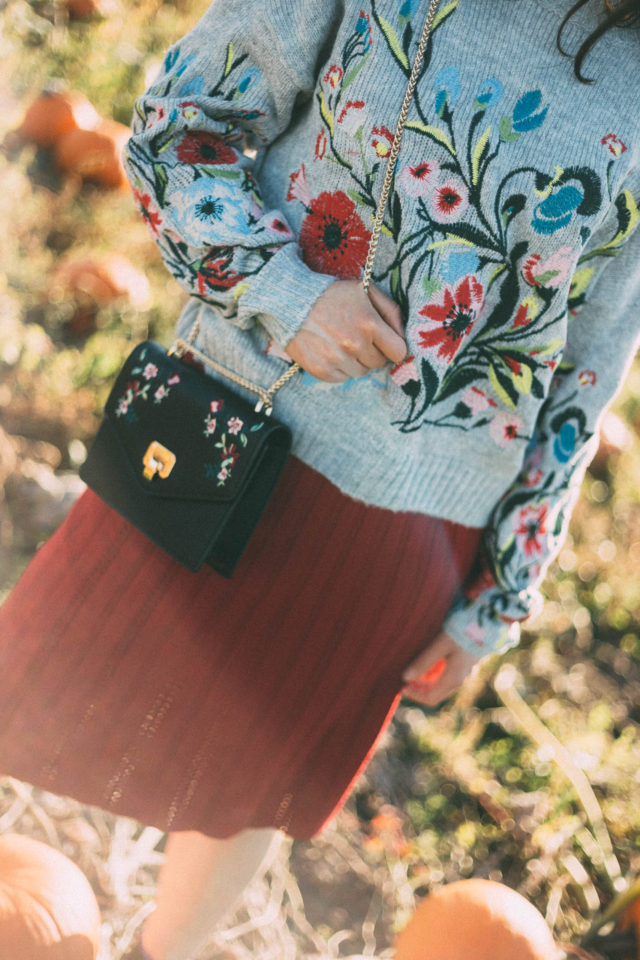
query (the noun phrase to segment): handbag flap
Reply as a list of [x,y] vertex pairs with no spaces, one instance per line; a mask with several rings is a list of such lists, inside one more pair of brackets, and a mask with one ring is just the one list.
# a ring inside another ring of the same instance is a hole
[[154,342],[148,341],[138,345],[129,356],[118,376],[105,406],[105,416],[114,431],[130,465],[132,477],[152,496],[211,501],[230,501],[239,494],[267,446],[277,446],[285,458],[291,446],[291,433],[286,426],[266,415],[255,412],[253,404],[237,394],[222,381],[173,355]]

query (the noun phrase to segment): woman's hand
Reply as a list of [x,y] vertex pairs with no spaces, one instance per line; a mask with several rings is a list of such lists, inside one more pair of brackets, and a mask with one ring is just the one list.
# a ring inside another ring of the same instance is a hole
[[316,302],[297,334],[286,346],[286,353],[313,377],[330,382],[343,382],[352,377],[361,377],[391,361],[396,364],[403,360],[407,352],[400,310],[396,303],[378,288],[371,285],[368,297],[359,281],[342,280],[334,282]]
[[403,677],[406,685],[402,691],[403,695],[426,706],[435,707],[457,690],[464,680],[474,669],[478,663],[477,659],[457,645],[447,633],[441,631],[430,645],[404,670]]

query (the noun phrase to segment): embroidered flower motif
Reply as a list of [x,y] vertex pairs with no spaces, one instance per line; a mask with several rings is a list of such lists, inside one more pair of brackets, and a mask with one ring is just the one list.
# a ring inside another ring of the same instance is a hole
[[154,128],[160,120],[164,119],[166,115],[166,111],[164,107],[159,107],[157,108],[150,108],[145,120],[145,129],[150,130]]
[[375,150],[378,157],[385,158],[389,156],[395,135],[385,126],[383,125],[379,127],[375,126],[372,131],[372,138],[371,143]]
[[124,397],[119,400],[116,410],[116,415],[119,416],[125,415],[128,411],[129,407],[129,404]]
[[488,428],[490,436],[499,447],[507,447],[519,436],[524,428],[524,423],[520,418],[513,414],[503,411],[499,411],[493,418],[490,423]]
[[265,228],[280,238],[293,239],[294,235],[290,227],[283,218],[276,216],[271,216],[264,224]]
[[457,220],[465,212],[469,205],[468,191],[461,181],[453,177],[437,187],[432,194],[430,200],[430,211],[433,219],[440,223],[444,223]]
[[338,117],[338,122],[348,133],[355,134],[362,124],[362,116],[360,112],[365,106],[364,100],[349,100],[341,111]]
[[504,88],[501,82],[495,77],[491,77],[483,81],[476,95],[473,105],[475,110],[485,110],[491,106],[496,105],[502,98],[504,92]]
[[183,117],[191,122],[202,115],[202,111],[198,104],[194,101],[185,101],[180,104],[180,110]]
[[495,401],[488,397],[486,393],[476,386],[472,385],[461,395],[461,402],[465,404],[471,411],[473,415],[484,412],[491,407],[496,407],[497,405]]
[[204,131],[197,131],[186,134],[175,148],[176,156],[180,161],[189,164],[218,165],[235,164],[238,158],[234,150],[227,145],[222,138]]
[[538,89],[524,94],[517,102],[512,113],[512,129],[517,133],[522,133],[531,131],[541,126],[545,119],[548,111],[548,105],[541,110],[542,96],[542,92]]
[[197,276],[198,292],[204,296],[208,290],[227,290],[232,288],[246,277],[234,271],[231,267],[234,252],[229,248],[212,248],[207,257],[201,261]]
[[579,435],[578,425],[573,420],[565,420],[561,425],[554,440],[553,449],[555,458],[561,463],[567,463],[571,458],[575,451]]
[[615,158],[617,158],[623,154],[627,149],[626,144],[613,133],[609,133],[599,141],[608,148]]
[[165,385],[161,384],[154,393],[154,403],[160,403],[166,396],[169,392]]
[[287,201],[298,200],[309,210],[312,200],[312,195],[306,177],[306,173],[304,163],[298,170],[291,174],[289,178],[290,183],[286,199]]
[[519,512],[518,525],[515,531],[516,541],[521,552],[528,557],[541,554],[544,546],[544,536],[547,532],[545,524],[547,519],[548,507],[546,503],[537,506],[531,505],[525,507]]
[[569,224],[577,208],[583,203],[584,197],[578,188],[571,184],[564,184],[557,192],[553,193],[536,205],[531,223],[534,229],[541,234],[549,235]]
[[362,38],[364,53],[368,52],[372,45],[371,26],[369,17],[364,10],[360,10],[359,17],[356,24],[356,34]]
[[408,196],[414,197],[427,196],[433,189],[440,173],[440,164],[434,160],[429,160],[414,166],[404,166],[396,178],[397,187]]
[[204,421],[205,428],[204,432],[205,436],[212,436],[215,432],[217,425],[217,419],[208,414]]
[[327,138],[324,129],[318,133],[315,145],[314,160],[319,160],[323,159],[326,153],[327,145]]
[[544,287],[557,289],[572,275],[576,255],[570,246],[562,246],[557,250],[542,264],[540,254],[534,254],[526,260],[522,268],[522,274],[526,282],[532,286]]
[[471,331],[483,305],[484,289],[475,276],[468,276],[462,280],[454,290],[448,287],[442,292],[440,300],[428,304],[419,310],[419,314],[431,321],[427,324],[416,325],[414,334],[418,339],[418,348],[423,354],[437,347],[437,356],[447,363],[451,361],[462,344],[463,340]]
[[151,197],[148,193],[143,193],[134,187],[132,192],[140,208],[142,215],[148,226],[156,236],[159,236],[159,229],[163,223],[160,212],[154,204]]
[[524,299],[519,306],[514,319],[511,329],[514,330],[520,327],[526,326],[538,315],[538,302],[533,295]]
[[223,485],[230,475],[229,470],[224,466],[217,475],[217,479],[219,480],[219,485]]
[[482,647],[484,641],[486,636],[486,629],[476,622],[471,621],[464,629],[464,633],[467,638],[478,647]]
[[145,380],[150,380],[157,376],[158,372],[158,368],[155,364],[151,363],[147,363],[142,372],[142,374]]
[[210,408],[211,412],[215,413],[221,411],[224,405],[224,399],[220,399],[218,400],[214,400],[210,402]]
[[399,16],[401,20],[409,20],[413,15],[419,4],[419,0],[401,0],[401,3],[399,11]]
[[324,192],[310,202],[310,212],[303,221],[300,231],[299,240],[304,262],[315,272],[327,273],[342,279],[358,279],[367,255],[370,234],[356,210],[355,205],[343,191],[337,191],[333,193]]
[[237,188],[218,178],[203,177],[196,180],[181,191],[172,202],[170,212],[177,231],[186,242],[196,246],[200,246],[213,243],[237,242],[238,235],[247,236],[251,233],[251,224],[249,223],[250,203],[245,194],[240,194]]
[[243,426],[243,421],[235,416],[229,419],[227,423],[227,428],[229,432],[233,435],[237,435]]
[[591,370],[582,370],[578,376],[579,384],[582,386],[591,385],[589,386],[594,386],[597,381],[597,377],[595,371]]
[[328,83],[334,91],[338,87],[343,76],[343,70],[337,65],[333,64],[326,73],[323,78],[325,83]]
[[461,84],[458,70],[455,65],[449,65],[442,68],[438,73],[435,79],[436,92],[435,107],[436,114],[441,118],[446,106],[452,106],[459,96],[461,89]]
[[473,250],[467,248],[459,250],[446,248],[444,259],[440,269],[440,274],[443,280],[449,284],[453,284],[459,280],[463,276],[475,274],[479,267],[480,263],[479,258]]
[[392,367],[390,371],[390,375],[392,379],[397,385],[402,387],[411,382],[415,381],[419,381],[419,372],[414,356],[410,355],[398,364]]
[[522,477],[522,482],[524,486],[529,487],[537,486],[543,478],[544,474],[541,466],[544,456],[544,449],[537,445],[527,457],[523,466]]
[[261,75],[259,70],[255,67],[251,67],[245,70],[238,83],[237,88],[237,95],[240,96],[244,95],[259,79]]

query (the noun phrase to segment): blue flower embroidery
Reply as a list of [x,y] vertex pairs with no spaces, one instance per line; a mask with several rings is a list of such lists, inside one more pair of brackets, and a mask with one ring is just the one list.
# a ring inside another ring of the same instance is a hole
[[238,83],[237,90],[239,94],[243,94],[254,85],[254,83],[260,78],[260,72],[255,68],[250,68],[245,70]]
[[541,111],[542,94],[540,90],[526,92],[517,102],[512,113],[512,129],[517,133],[521,133],[531,131],[541,126],[545,119],[548,109],[548,105]]
[[440,275],[444,281],[450,284],[454,284],[457,280],[464,276],[475,274],[479,266],[479,259],[475,253],[469,249],[464,250],[453,250],[447,253],[440,271]]
[[410,19],[413,15],[419,4],[419,0],[402,0],[399,12],[400,18],[406,19]]
[[563,423],[557,436],[554,442],[554,454],[557,460],[562,463],[566,463],[574,453],[578,434],[576,424],[569,422]]
[[502,98],[504,92],[504,88],[501,82],[495,77],[489,77],[481,85],[476,95],[473,106],[476,110],[480,109],[485,110],[489,107],[498,103]]
[[535,207],[532,222],[533,228],[540,234],[552,234],[569,224],[575,211],[583,201],[583,195],[574,185],[564,185],[555,193],[544,199]]
[[181,96],[202,94],[204,87],[204,78],[201,76],[197,76],[192,78],[185,86],[181,88],[180,93]]
[[435,108],[437,115],[441,117],[446,105],[452,106],[455,102],[460,94],[461,86],[459,73],[457,69],[453,64],[442,68],[437,75],[435,82],[437,93],[436,92]]
[[172,220],[177,231],[187,242],[196,246],[215,243],[236,243],[239,235],[249,235],[251,231],[249,201],[233,186],[220,178],[198,178],[184,189],[172,202],[170,210]]

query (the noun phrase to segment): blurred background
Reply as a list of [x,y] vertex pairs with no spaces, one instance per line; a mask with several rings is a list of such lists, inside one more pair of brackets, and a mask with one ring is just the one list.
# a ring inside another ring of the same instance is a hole
[[[389,956],[393,931],[406,922],[418,898],[444,882],[474,876],[502,880],[525,895],[542,911],[558,937],[578,937],[623,884],[640,872],[640,440],[640,363],[636,363],[606,425],[600,450],[587,475],[566,545],[546,582],[546,607],[537,622],[529,622],[521,648],[490,662],[438,713],[404,703],[384,744],[342,814],[319,840],[294,846],[290,868],[279,862],[267,883],[256,884],[230,928],[221,934],[204,957]],[[167,344],[184,296],[164,267],[121,177],[117,159],[136,97],[150,82],[167,47],[204,13],[207,0],[138,0],[10,0],[0,4],[0,186],[0,484],[0,600],[5,597],[34,551],[51,535],[82,488],[75,472],[97,427],[109,385],[133,342],[151,336]],[[65,851],[88,875],[103,911],[101,959],[118,958],[149,911],[164,839],[160,832],[36,790],[9,778],[0,779],[0,832],[26,833]]]

